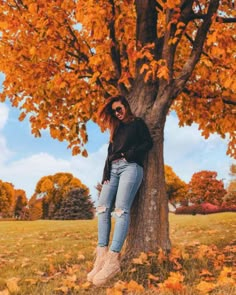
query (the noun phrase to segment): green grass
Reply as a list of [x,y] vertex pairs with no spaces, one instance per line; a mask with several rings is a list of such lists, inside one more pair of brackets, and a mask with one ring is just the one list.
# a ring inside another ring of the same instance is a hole
[[[0,221],[0,292],[7,289],[11,290],[10,294],[30,295],[53,294],[67,294],[106,294],[106,287],[112,287],[117,280],[135,280],[144,285],[146,291],[142,294],[155,294],[144,284],[147,280],[143,277],[149,272],[155,275],[169,272],[169,266],[161,265],[167,269],[158,269],[154,267],[150,270],[150,266],[142,265],[138,267],[136,272],[132,273],[125,271],[110,282],[108,286],[102,288],[86,287],[86,274],[91,269],[93,261],[93,253],[97,239],[97,219],[85,221],[21,221]],[[190,216],[191,215],[178,215],[170,214],[170,234],[173,247],[181,250],[183,254],[181,262],[182,267],[181,271],[184,275],[187,288],[180,294],[187,295],[197,295],[196,291],[192,291],[193,282],[197,283],[200,278],[199,273],[203,268],[219,274],[220,270],[214,269],[214,259],[219,259],[220,251],[224,252],[227,246],[231,244],[236,236],[236,213],[219,213],[219,214]],[[203,259],[195,256],[196,248],[200,249],[201,245],[216,246],[217,250],[215,254],[209,253]],[[225,294],[230,295],[236,294],[236,290],[230,284],[211,293],[217,295]],[[69,292],[54,290],[63,286],[68,288]],[[228,266],[233,266],[230,260]],[[18,282],[12,284],[11,280]],[[75,285],[80,287],[72,289]],[[163,294],[176,294],[171,292]],[[230,253],[229,257],[236,253]],[[173,269],[170,271],[179,271]]]

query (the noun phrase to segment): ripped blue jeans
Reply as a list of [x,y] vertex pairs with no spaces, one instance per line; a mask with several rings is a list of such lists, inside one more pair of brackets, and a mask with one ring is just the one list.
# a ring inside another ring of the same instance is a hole
[[97,207],[98,219],[98,246],[103,247],[108,246],[110,237],[111,225],[111,212],[115,204],[114,215],[116,219],[112,242],[110,248],[111,251],[120,252],[126,238],[130,221],[130,211],[133,201],[142,181],[143,175],[143,169],[139,164],[127,162],[125,159],[120,159],[112,162],[111,171],[111,175],[109,183],[103,184]]

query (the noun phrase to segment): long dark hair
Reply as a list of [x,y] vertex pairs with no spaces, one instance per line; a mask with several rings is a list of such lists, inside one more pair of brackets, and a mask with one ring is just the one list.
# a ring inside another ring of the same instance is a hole
[[99,119],[101,123],[104,127],[105,129],[109,129],[110,133],[110,142],[112,142],[114,138],[115,133],[120,124],[120,120],[113,114],[112,105],[115,102],[121,102],[124,107],[125,107],[126,111],[126,115],[127,121],[129,121],[133,120],[134,116],[132,112],[129,104],[127,100],[124,96],[118,95],[116,96],[110,97],[105,104],[100,110],[98,114]]

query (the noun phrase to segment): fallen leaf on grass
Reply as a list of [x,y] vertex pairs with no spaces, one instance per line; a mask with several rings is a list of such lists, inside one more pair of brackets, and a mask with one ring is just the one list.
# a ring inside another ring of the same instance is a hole
[[173,263],[173,267],[175,270],[179,270],[182,269],[182,265],[181,265],[180,261],[182,258],[181,250],[176,248],[173,248],[168,256],[169,257],[169,261]]
[[64,279],[63,279],[62,283],[64,287],[65,286],[69,288],[72,288],[76,286],[75,281],[76,283],[77,277],[76,275],[71,275],[73,276],[68,276]]
[[197,290],[204,294],[207,294],[212,291],[216,288],[216,284],[203,281],[201,281],[196,287]]
[[27,278],[29,279],[25,279],[24,281],[32,285],[34,285],[39,281],[37,279]]
[[7,280],[6,279],[6,284],[8,289],[10,293],[19,292],[20,289],[18,285],[18,281],[21,279],[14,277],[12,278],[11,278]]
[[148,279],[155,281],[160,281],[160,278],[155,276],[150,273],[148,275]]
[[141,265],[145,263],[147,264],[148,263],[147,258],[148,260],[148,255],[146,253],[142,252],[141,252],[140,256],[138,258],[134,258],[132,261],[132,263],[136,264],[140,264]]
[[74,264],[70,266],[66,266],[66,273],[70,275],[72,275],[77,271],[79,270],[81,266],[78,264]]
[[160,264],[161,264],[168,259],[167,258],[167,257],[165,253],[162,249],[159,249],[159,251],[157,259],[159,263]]
[[89,289],[91,287],[92,283],[91,282],[87,282],[83,284],[82,283],[81,288],[85,289]]
[[218,278],[218,283],[216,283],[220,286],[227,285],[235,285],[236,282],[235,281],[233,277],[232,268],[226,267],[224,267],[220,274]]
[[167,290],[181,291],[186,287],[183,284],[184,277],[181,273],[177,272],[176,273],[172,272],[170,272],[170,276],[162,283],[158,284],[159,288],[164,291]]
[[122,295],[123,293],[123,292],[119,290],[115,290],[114,288],[108,288],[106,291],[106,295]]
[[126,286],[127,290],[130,292],[134,291],[136,293],[142,292],[144,291],[144,287],[136,282],[137,281],[131,280]]
[[209,276],[213,276],[213,274],[206,269],[202,269],[201,273],[200,271],[200,276],[202,277]]
[[43,272],[38,270],[34,272],[35,274],[41,276],[45,275],[45,272]]
[[65,294],[67,294],[69,290],[69,288],[64,286],[56,288],[55,287],[54,291],[60,291],[64,293]]
[[129,293],[129,292],[141,293],[144,291],[144,287],[136,282],[137,281],[132,280],[129,282],[118,281],[112,288],[108,288],[106,292],[107,295],[122,295],[124,291]]
[[85,256],[82,254],[78,254],[77,260],[78,259],[80,261],[81,261],[85,260]]

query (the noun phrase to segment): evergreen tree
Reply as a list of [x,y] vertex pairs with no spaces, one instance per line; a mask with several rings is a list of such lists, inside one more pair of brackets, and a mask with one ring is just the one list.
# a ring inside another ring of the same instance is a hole
[[81,188],[75,188],[68,192],[68,193],[64,199],[63,199],[60,207],[56,212],[54,216],[54,219],[70,220],[81,219],[92,219],[94,216],[94,205],[89,195],[87,195],[87,191],[85,189]]

